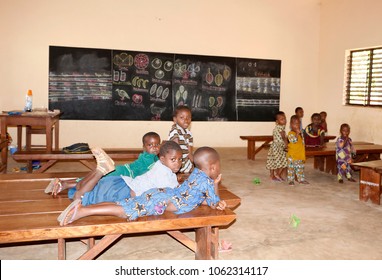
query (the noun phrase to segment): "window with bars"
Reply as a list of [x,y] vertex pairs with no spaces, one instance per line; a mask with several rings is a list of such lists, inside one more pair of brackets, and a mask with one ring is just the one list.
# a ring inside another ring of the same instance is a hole
[[347,58],[346,72],[345,99],[345,105],[374,106],[382,106],[382,47],[373,48],[358,50],[352,50]]

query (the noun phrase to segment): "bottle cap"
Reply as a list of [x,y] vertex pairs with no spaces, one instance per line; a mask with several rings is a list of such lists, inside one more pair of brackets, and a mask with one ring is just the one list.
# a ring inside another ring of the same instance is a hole
[[28,90],[28,91],[27,95],[30,96],[32,95],[32,90]]

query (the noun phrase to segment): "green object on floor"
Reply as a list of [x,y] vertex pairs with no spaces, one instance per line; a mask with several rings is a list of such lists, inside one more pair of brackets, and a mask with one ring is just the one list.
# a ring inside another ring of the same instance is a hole
[[292,214],[290,218],[290,223],[293,228],[297,228],[299,225],[301,221],[300,218],[299,218],[293,214]]
[[253,179],[253,183],[256,185],[259,185],[261,183],[259,177],[258,179],[257,177]]

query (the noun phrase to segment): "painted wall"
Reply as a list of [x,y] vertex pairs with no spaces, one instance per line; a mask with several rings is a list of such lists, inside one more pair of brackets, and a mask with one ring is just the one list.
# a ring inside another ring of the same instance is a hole
[[[28,89],[32,89],[34,94],[34,107],[48,107],[48,45],[132,50],[271,59],[282,59],[281,95],[280,108],[289,116],[294,113],[295,106],[303,106],[307,117],[317,110],[325,109],[317,104],[322,97],[319,93],[324,91],[329,94],[328,88],[333,85],[322,86],[320,92],[318,83],[319,73],[319,59],[329,60],[326,56],[335,56],[333,52],[319,56],[319,39],[329,37],[331,32],[324,36],[320,32],[320,1],[316,0],[238,0],[234,1],[206,0],[185,1],[171,0],[115,0],[111,1],[97,0],[33,0],[0,1],[0,27],[1,41],[0,48],[1,110],[19,109],[23,108],[25,95]],[[66,146],[76,142],[86,142],[104,147],[141,147],[141,135],[150,130],[157,131],[165,140],[172,122],[122,121],[78,121],[62,120],[60,127],[60,146]],[[274,126],[273,122],[193,122],[191,129],[194,135],[196,146],[207,145],[218,147],[237,147],[247,145],[239,137],[240,135],[271,134]],[[337,68],[342,67],[342,49],[338,48]],[[330,122],[338,105],[333,104],[329,109]],[[15,129],[11,129],[11,134],[15,137]],[[332,14],[328,11],[329,20]],[[43,139],[35,136],[38,141]],[[306,117],[304,123],[309,123]]]
[[[328,119],[329,133],[337,136],[341,123],[349,123],[351,127],[351,137],[355,140],[359,140],[382,144],[382,131],[381,126],[382,112],[382,108],[367,108],[342,105],[344,83],[345,52],[350,49],[365,48],[377,46],[382,46],[382,19],[381,15],[382,7],[382,1],[376,0],[366,0],[362,1],[356,0],[323,0],[321,5],[320,26],[320,61],[318,103],[324,109],[328,111]],[[320,110],[317,106],[316,110]]]

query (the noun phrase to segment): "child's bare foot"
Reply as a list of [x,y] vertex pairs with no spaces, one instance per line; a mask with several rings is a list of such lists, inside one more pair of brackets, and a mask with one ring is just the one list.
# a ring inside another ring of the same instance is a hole
[[343,184],[345,182],[341,179],[340,179],[337,181],[341,184]]
[[82,206],[81,204],[81,200],[80,199],[76,199],[61,213],[57,219],[57,220],[60,224],[60,226],[64,226],[67,225],[80,218],[80,217],[78,214],[78,212]]
[[284,180],[280,175],[276,174],[275,175],[274,177],[279,181],[284,181]]
[[97,163],[97,170],[98,170],[104,175],[105,175],[115,170],[115,166],[114,162],[106,153],[103,149],[96,147],[97,148],[92,148],[91,150],[93,154],[96,159]]
[[296,184],[292,181],[291,181],[287,184],[290,186],[294,186]]

